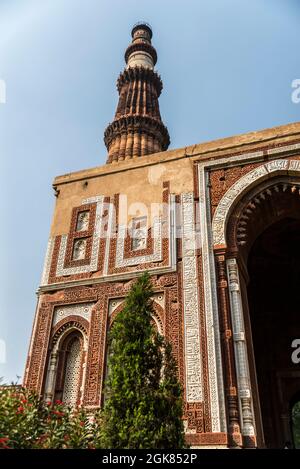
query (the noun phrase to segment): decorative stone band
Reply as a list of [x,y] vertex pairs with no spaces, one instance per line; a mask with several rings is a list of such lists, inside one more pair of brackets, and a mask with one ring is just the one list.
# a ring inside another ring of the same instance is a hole
[[82,205],[96,202],[96,214],[95,227],[93,236],[92,247],[91,260],[89,265],[84,265],[74,267],[64,268],[64,264],[66,252],[67,245],[68,235],[62,235],[61,239],[61,243],[59,252],[56,272],[56,276],[59,277],[67,275],[71,275],[90,272],[97,271],[98,259],[100,242],[101,228],[101,218],[103,210],[103,206],[104,196],[97,196],[82,200]]
[[124,224],[119,226],[119,233],[117,241],[116,256],[116,267],[126,267],[135,265],[140,264],[145,264],[151,262],[157,262],[162,260],[162,221],[160,217],[156,217],[153,221],[153,253],[148,255],[131,257],[129,258],[124,258],[124,245],[127,232],[127,228]]
[[157,55],[156,51],[152,45],[148,43],[142,42],[138,42],[140,43],[133,43],[129,45],[125,52],[125,58],[126,64],[132,54],[138,52],[143,51],[149,54],[151,57],[153,61],[153,66],[156,64],[157,60]]
[[109,153],[107,163],[115,162],[126,159],[130,159],[166,150],[169,146],[170,140],[169,134],[167,129],[159,118],[140,114],[134,114],[130,115],[124,115],[119,117],[109,124],[104,133],[104,141]]
[[70,316],[75,316],[73,315],[79,316],[87,320],[88,321],[90,321],[91,313],[94,303],[81,303],[81,304],[57,306],[54,310],[53,320],[52,327],[53,327],[59,322],[64,319],[66,319]]
[[238,267],[235,257],[227,260],[227,272],[229,284],[229,291],[231,311],[234,344],[238,386],[238,392],[242,417],[242,435],[247,436],[254,437],[256,433],[254,428],[253,407],[251,392],[251,385],[247,348],[245,338],[245,332],[242,303]]
[[226,246],[226,229],[228,220],[232,210],[233,203],[235,204],[242,197],[245,192],[249,190],[255,185],[270,177],[283,174],[292,176],[295,175],[300,176],[300,161],[298,160],[277,159],[268,163],[261,165],[248,173],[237,181],[224,195],[216,209],[212,223],[213,241],[214,246]]
[[186,402],[198,402],[203,400],[202,368],[200,350],[200,336],[199,334],[200,328],[198,306],[197,265],[196,267],[195,242],[194,203],[193,193],[186,193],[181,195],[182,213],[182,247],[183,281],[183,296],[184,318],[185,363],[186,373]]
[[209,394],[210,400],[211,424],[212,432],[227,432],[227,422],[226,418],[222,358],[219,322],[218,303],[216,285],[215,261],[212,249],[211,222],[209,204],[210,206],[210,196],[208,188],[208,176],[203,165],[198,165],[199,201],[199,220],[196,221],[199,223],[199,240],[201,243],[201,251],[203,278],[204,302],[204,308],[206,328],[206,332],[208,363]]
[[41,286],[49,284],[48,283],[48,282],[53,252],[55,240],[55,237],[50,237],[48,241],[46,253],[44,262],[44,266],[42,275],[41,280]]
[[[129,84],[135,82],[133,81],[141,79],[148,82],[150,86],[150,91],[152,90],[151,86],[152,84],[155,88],[157,94],[156,98],[160,96],[163,86],[162,81],[160,77],[157,73],[152,70],[148,68],[138,67],[131,67],[124,70],[120,75],[117,81],[117,88],[120,95],[123,87],[127,82]],[[153,115],[153,111],[152,106],[149,106],[149,102],[144,104],[147,106],[146,111],[148,115]],[[124,115],[129,113],[134,109],[130,108],[129,109],[125,108],[124,111]]]
[[[138,255],[130,257],[125,257],[125,248],[126,226],[120,225],[116,244],[116,257],[115,268],[128,268],[138,265],[161,262],[165,260],[164,244],[167,240],[169,251],[166,258],[167,260],[163,268],[176,270],[176,211],[175,196],[170,194],[168,203],[167,224],[164,224],[166,220],[165,216],[154,218],[151,233],[153,237],[153,249],[150,254]],[[68,235],[63,235],[60,246],[58,263],[56,269],[56,275],[61,277],[76,274],[86,274],[97,271],[99,258],[99,248],[101,233],[106,233],[106,240],[104,249],[104,265],[102,275],[104,277],[109,277],[115,274],[108,274],[108,270],[111,238],[115,237],[114,226],[114,209],[112,204],[109,204],[108,211],[108,216],[104,218],[107,223],[107,231],[103,229],[101,217],[105,211],[106,206],[103,196],[96,196],[82,201],[82,205],[89,203],[96,203],[96,217],[92,245],[91,260],[88,264],[65,268],[63,266],[65,261],[68,239]],[[55,237],[49,239],[41,282],[41,286],[45,286],[49,284],[49,277],[55,241]],[[155,267],[149,267],[150,271],[157,270],[160,266]]]

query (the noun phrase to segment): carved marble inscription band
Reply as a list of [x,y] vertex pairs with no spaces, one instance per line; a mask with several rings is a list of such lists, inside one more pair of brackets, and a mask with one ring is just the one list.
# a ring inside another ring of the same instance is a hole
[[200,352],[200,339],[199,332],[200,326],[199,322],[198,305],[197,271],[196,264],[195,247],[194,200],[193,193],[187,193],[181,195],[182,211],[182,241],[183,275],[184,322],[185,353],[186,369],[186,398],[187,402],[203,401],[202,376],[202,370]]
[[263,181],[269,177],[283,174],[287,174],[291,176],[295,175],[299,175],[300,169],[300,164],[299,160],[293,160],[279,159],[259,166],[241,178],[225,193],[218,206],[215,212],[212,225],[213,237],[213,246],[226,245],[226,225],[231,212],[232,207],[240,198],[245,191],[251,189],[253,185]]

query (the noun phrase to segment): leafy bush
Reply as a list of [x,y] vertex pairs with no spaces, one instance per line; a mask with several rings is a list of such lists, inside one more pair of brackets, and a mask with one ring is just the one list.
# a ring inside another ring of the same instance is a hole
[[96,414],[93,418],[82,408],[73,409],[58,401],[52,404],[46,403],[39,397],[31,391],[16,385],[0,386],[0,448],[41,449],[51,448],[55,449],[80,448],[95,448],[96,442],[94,437],[98,432],[99,419]]

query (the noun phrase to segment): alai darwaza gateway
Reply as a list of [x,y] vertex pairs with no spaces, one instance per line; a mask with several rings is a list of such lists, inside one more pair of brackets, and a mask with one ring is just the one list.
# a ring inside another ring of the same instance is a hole
[[152,43],[152,28],[142,22],[132,28],[132,40],[125,53],[125,67],[116,81],[119,98],[114,118],[103,133],[108,156],[106,164],[56,177],[54,181],[55,207],[42,276],[37,295],[37,304],[24,381],[25,385],[50,399],[60,399],[71,405],[82,405],[91,411],[102,406],[106,364],[107,335],[133,282],[144,270],[150,273],[154,289],[154,326],[171,342],[179,378],[184,390],[184,422],[187,442],[194,448],[255,447],[283,448],[286,441],[293,442],[292,410],[300,399],[300,365],[293,358],[295,339],[300,338],[299,301],[300,257],[300,123],[292,124],[170,150],[170,136],[160,113],[159,99],[163,86],[156,68],[157,53]]

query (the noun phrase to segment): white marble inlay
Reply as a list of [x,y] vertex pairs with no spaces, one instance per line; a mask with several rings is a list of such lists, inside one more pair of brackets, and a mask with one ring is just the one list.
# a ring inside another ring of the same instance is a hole
[[267,168],[263,165],[256,168],[248,173],[237,181],[224,195],[219,203],[214,215],[213,222],[213,241],[214,245],[222,245],[226,243],[224,234],[226,227],[228,211],[234,200],[240,198],[245,189],[254,182],[268,174]]
[[130,258],[124,258],[124,248],[125,240],[127,233],[127,225],[119,225],[119,232],[117,241],[116,254],[116,267],[125,267],[148,263],[153,262],[157,262],[162,260],[162,222],[161,217],[156,217],[153,221],[153,253],[148,255],[138,256]]
[[300,172],[299,160],[276,159],[278,160],[271,161],[256,168],[239,179],[224,195],[218,205],[215,212],[212,225],[213,235],[213,245],[226,245],[226,228],[228,219],[232,210],[233,204],[237,202],[247,190],[248,190],[271,175],[275,176],[277,172],[279,176],[282,172],[287,174],[291,173]]
[[147,217],[140,217],[138,218],[134,218],[132,221],[130,231],[129,229],[131,236],[132,250],[137,251],[141,249],[145,249],[147,246],[147,237],[148,233],[147,224]]
[[44,266],[42,275],[41,280],[41,285],[47,285],[48,283],[49,276],[51,264],[53,253],[55,239],[54,237],[50,237],[48,241],[46,253],[44,262]]
[[194,207],[194,200],[193,193],[186,193],[181,195],[182,213],[182,253],[183,275],[183,295],[184,317],[185,358],[186,378],[186,396],[187,402],[198,402],[203,400],[202,377],[202,369],[200,349],[200,335],[199,312],[196,259],[195,252]]
[[77,260],[84,259],[86,254],[87,243],[87,239],[85,238],[81,239],[76,239],[74,242],[73,253],[72,258],[73,260]]
[[88,228],[89,224],[90,212],[88,211],[78,212],[78,214],[76,227],[76,231],[86,231]]
[[67,317],[69,316],[73,316],[74,315],[79,316],[87,320],[88,321],[90,321],[91,313],[94,303],[80,303],[82,304],[77,304],[57,306],[54,311],[53,322],[52,327],[53,327],[59,322],[63,319],[69,318]]
[[201,242],[202,254],[205,318],[207,342],[208,360],[208,372],[209,382],[210,404],[212,427],[213,432],[227,431],[223,375],[223,369],[219,323],[218,303],[216,287],[216,277],[213,251],[212,250],[212,240],[210,210],[210,200],[208,187],[208,174],[205,170],[203,165],[199,165],[199,218],[200,232],[199,237]]
[[97,271],[99,251],[101,230],[101,218],[103,210],[103,204],[104,196],[97,196],[82,200],[82,205],[96,202],[96,212],[95,225],[93,237],[92,246],[91,259],[90,264],[81,266],[76,266],[67,268],[63,268],[65,259],[67,243],[68,239],[68,235],[62,235],[61,239],[61,243],[59,252],[56,272],[56,276],[59,277],[67,275],[72,275],[81,273],[85,273]]

